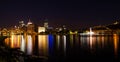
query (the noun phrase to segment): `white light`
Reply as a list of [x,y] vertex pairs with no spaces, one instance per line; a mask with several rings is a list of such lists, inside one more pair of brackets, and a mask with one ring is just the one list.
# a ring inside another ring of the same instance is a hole
[[93,33],[92,28],[90,28],[90,30],[87,34],[91,35],[95,33],[94,32]]
[[38,27],[38,33],[43,32],[45,32],[45,27]]
[[91,34],[90,35],[94,34],[94,32],[87,32],[87,34]]

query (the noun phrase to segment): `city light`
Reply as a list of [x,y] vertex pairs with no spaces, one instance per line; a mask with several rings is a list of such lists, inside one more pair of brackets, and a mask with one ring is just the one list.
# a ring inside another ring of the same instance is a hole
[[92,35],[95,33],[93,32],[87,32],[87,34]]
[[45,32],[45,27],[38,27],[38,33]]

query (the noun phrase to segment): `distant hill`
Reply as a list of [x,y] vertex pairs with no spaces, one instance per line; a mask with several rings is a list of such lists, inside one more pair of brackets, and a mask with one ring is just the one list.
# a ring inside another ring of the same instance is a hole
[[115,22],[115,23],[104,26],[103,24],[103,26],[99,25],[101,26],[95,26],[91,28],[94,30],[116,30],[120,29],[120,23],[119,22]]
[[112,30],[120,29],[120,23],[118,22],[114,22],[116,23],[106,26],[107,27]]

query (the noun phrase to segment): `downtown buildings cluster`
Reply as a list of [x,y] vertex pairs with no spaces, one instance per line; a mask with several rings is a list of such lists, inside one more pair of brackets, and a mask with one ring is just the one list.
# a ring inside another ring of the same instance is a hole
[[12,34],[18,34],[16,35],[23,34],[28,34],[32,35],[43,34],[51,34],[55,33],[53,34],[59,33],[63,31],[65,31],[63,32],[67,31],[66,27],[65,26],[54,28],[49,26],[48,20],[46,20],[48,19],[44,20],[43,26],[37,26],[29,19],[26,25],[24,22],[25,21],[20,21],[18,22],[19,24],[12,27],[2,28],[0,28],[0,35],[3,36],[10,36]]
[[112,23],[114,24],[105,25],[101,25],[90,27],[86,29],[82,30],[71,30],[69,29],[64,25],[60,27],[57,26],[56,28],[52,27],[50,27],[47,19],[45,20],[44,21],[43,26],[37,26],[32,22],[31,22],[30,18],[27,23],[26,25],[24,22],[25,21],[21,21],[17,22],[20,24],[13,26],[15,27],[1,28],[0,29],[0,36],[10,36],[12,34],[18,34],[16,35],[23,34],[21,35],[26,34],[34,35],[43,34],[74,34],[87,35],[91,34],[98,35],[107,35],[116,34],[120,34],[120,23],[118,22]]

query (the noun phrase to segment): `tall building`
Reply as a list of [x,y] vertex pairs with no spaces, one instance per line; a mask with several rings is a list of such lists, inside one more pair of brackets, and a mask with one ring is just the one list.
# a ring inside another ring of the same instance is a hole
[[21,29],[24,25],[25,27],[24,21],[19,21],[19,26]]
[[18,28],[19,28],[21,32],[19,33],[24,33],[26,30],[26,26],[24,22],[25,21],[19,21],[19,25]]
[[44,27],[47,29],[49,27],[48,23],[48,19],[45,19],[44,23]]
[[29,18],[29,22],[27,24],[27,32],[28,34],[32,34],[34,31],[34,25],[30,20]]

